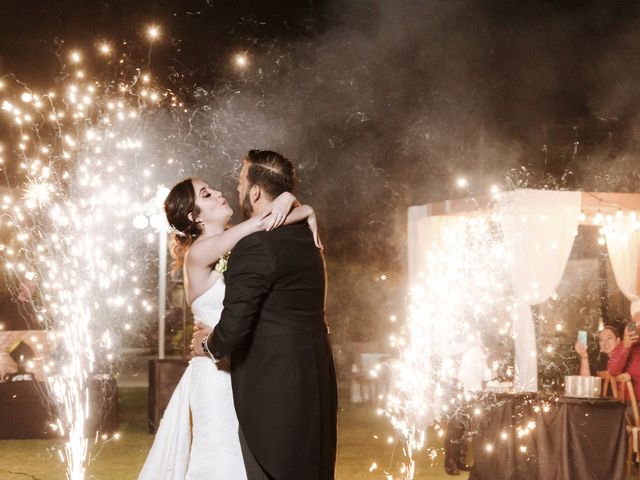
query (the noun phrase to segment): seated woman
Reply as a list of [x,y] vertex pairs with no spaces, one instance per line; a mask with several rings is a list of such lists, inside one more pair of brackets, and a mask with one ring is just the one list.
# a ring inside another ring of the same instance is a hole
[[598,372],[607,371],[609,358],[614,348],[620,341],[620,337],[617,329],[613,326],[607,325],[598,334],[599,351],[596,357],[590,361],[586,345],[579,341],[575,343],[574,348],[580,359],[580,364],[579,375],[584,376],[596,375]]
[[[624,330],[623,340],[616,345],[611,354],[608,364],[608,370],[611,375],[616,376],[624,372],[628,372],[630,374],[634,388],[636,398],[640,398],[640,347],[638,331],[640,327],[640,301],[634,301],[631,305],[631,316],[632,320],[627,325]],[[632,327],[630,332],[630,326]]]

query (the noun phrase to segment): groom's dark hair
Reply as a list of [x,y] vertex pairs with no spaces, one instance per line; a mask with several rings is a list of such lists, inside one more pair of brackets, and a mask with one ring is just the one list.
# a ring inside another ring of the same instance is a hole
[[293,164],[286,158],[277,152],[265,150],[250,150],[246,155],[245,160],[249,165],[247,174],[247,178],[250,185],[257,185],[273,199],[285,191],[292,192],[294,188],[296,179]]

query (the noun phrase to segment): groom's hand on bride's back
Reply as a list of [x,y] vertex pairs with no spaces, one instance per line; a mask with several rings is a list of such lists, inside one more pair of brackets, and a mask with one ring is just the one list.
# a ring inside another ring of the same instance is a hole
[[212,329],[209,327],[201,323],[196,321],[194,324],[192,341],[191,344],[191,351],[192,357],[202,356],[206,356],[206,354],[203,350],[202,345],[202,341],[204,337],[211,333]]

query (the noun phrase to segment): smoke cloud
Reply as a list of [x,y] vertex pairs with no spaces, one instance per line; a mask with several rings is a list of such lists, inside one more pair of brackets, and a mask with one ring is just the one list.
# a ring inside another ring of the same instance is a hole
[[[403,279],[406,206],[469,194],[454,187],[457,175],[469,178],[471,193],[484,193],[492,184],[617,191],[635,190],[640,179],[637,111],[640,104],[640,46],[636,40],[640,19],[637,2],[544,2],[379,0],[367,2],[348,0],[282,2],[276,7],[241,1],[232,5],[198,1],[185,2],[107,2],[76,12],[55,10],[27,46],[29,51],[60,52],[77,39],[92,39],[96,33],[140,40],[134,33],[153,17],[163,26],[164,41],[153,48],[150,69],[184,98],[189,111],[186,118],[170,118],[152,134],[173,139],[179,164],[191,167],[166,173],[165,184],[194,173],[219,186],[228,197],[235,198],[235,179],[242,156],[249,148],[269,148],[283,152],[297,164],[300,181],[298,196],[317,209],[331,267],[366,262],[364,270],[353,267],[353,276],[375,278],[384,271]],[[18,49],[24,15],[5,6],[6,41],[0,52],[2,69],[33,76]],[[240,70],[231,60],[237,52],[247,53],[248,67]],[[373,316],[379,308],[374,299],[362,310]],[[349,295],[336,292],[337,305],[350,304]],[[51,36],[65,41],[49,42]]]

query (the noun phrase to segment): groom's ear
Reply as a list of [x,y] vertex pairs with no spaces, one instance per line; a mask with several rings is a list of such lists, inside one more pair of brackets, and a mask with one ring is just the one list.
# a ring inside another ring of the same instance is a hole
[[251,186],[249,194],[250,195],[250,199],[252,203],[256,203],[260,198],[262,193],[261,189],[257,184],[256,186],[255,184]]

